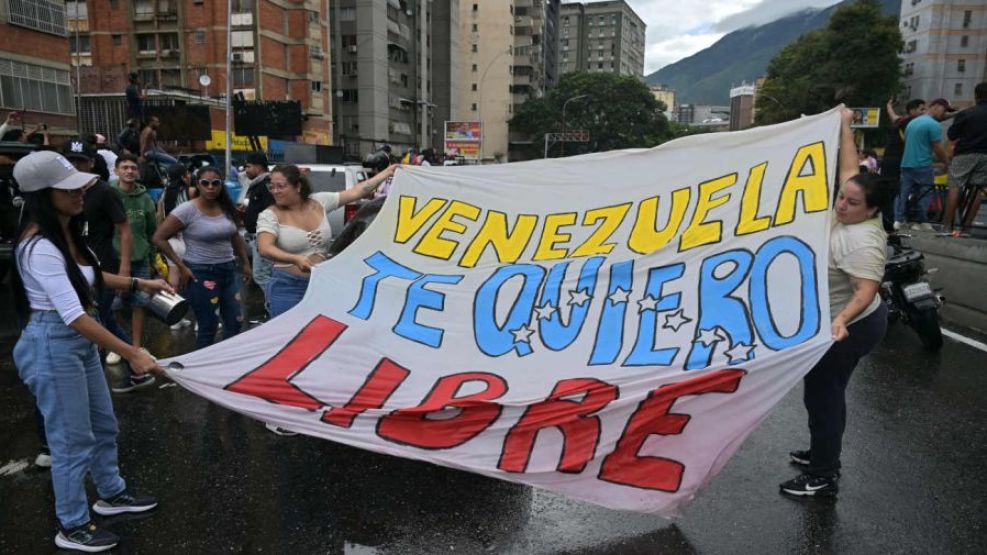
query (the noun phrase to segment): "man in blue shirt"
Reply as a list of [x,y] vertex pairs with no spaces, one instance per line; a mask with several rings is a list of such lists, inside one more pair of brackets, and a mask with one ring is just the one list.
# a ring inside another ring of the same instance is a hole
[[931,225],[926,222],[927,214],[931,200],[930,193],[934,184],[933,161],[933,153],[948,167],[950,161],[948,154],[942,145],[942,133],[939,121],[945,119],[947,112],[954,111],[946,99],[938,98],[929,103],[926,114],[917,117],[908,123],[905,133],[905,146],[901,164],[900,192],[895,205],[895,215],[894,230],[900,230],[907,221],[908,200],[910,195],[915,196],[918,206],[917,222],[913,229],[925,231],[933,231]]

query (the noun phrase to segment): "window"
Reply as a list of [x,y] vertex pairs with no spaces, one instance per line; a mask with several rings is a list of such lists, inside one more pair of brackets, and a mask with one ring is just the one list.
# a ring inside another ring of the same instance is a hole
[[970,27],[970,26],[972,22],[972,12],[971,10],[968,10],[964,11],[963,23],[963,27],[966,28]]
[[148,19],[153,18],[155,12],[154,8],[154,4],[152,0],[135,0],[134,5],[134,13],[136,18],[141,19]]
[[961,72],[965,72],[965,59],[960,59],[958,60],[957,61],[957,71],[963,73]]
[[66,14],[64,2],[57,2],[49,0],[7,0],[8,23],[60,36],[66,36]]
[[122,44],[122,35],[117,34],[113,34],[111,37],[112,45],[115,46],[121,46]]
[[969,36],[965,35],[961,37],[960,46],[963,47],[968,47],[969,45]]
[[78,34],[77,39],[74,35],[70,37],[70,54],[90,54],[91,50],[90,45],[90,35],[86,34]]
[[197,31],[193,33],[193,42],[196,44],[204,44],[206,41],[206,33],[203,31]]
[[341,40],[341,44],[343,48],[351,47],[355,48],[357,44],[357,39],[356,35],[342,35]]
[[136,36],[137,42],[137,48],[140,53],[154,53],[157,48],[154,34],[140,34]]
[[358,102],[358,90],[354,89],[342,89],[342,96],[341,98],[343,102]]
[[473,83],[471,87],[472,92],[473,91],[477,91],[478,90],[477,85],[476,83]]
[[348,76],[352,75],[356,75],[357,71],[357,62],[342,62],[342,74]]
[[471,111],[477,112],[476,111],[478,110],[478,106],[477,103],[472,103],[471,107]]
[[477,12],[478,10],[478,5],[479,4],[476,3],[472,4],[472,10],[473,12]]
[[340,21],[356,21],[356,8],[340,8],[338,11]]
[[478,71],[478,67],[477,64],[472,64],[471,69],[471,71],[475,73],[476,72]]
[[233,76],[232,84],[235,89],[255,88],[255,74],[253,66],[240,65],[234,67],[232,72]]
[[69,72],[65,70],[58,70],[0,58],[0,106],[10,109],[25,109],[53,113],[74,114],[75,104],[71,89]]
[[159,42],[161,50],[179,50],[178,34],[161,34],[159,37]]
[[311,81],[311,91],[316,93],[321,92],[323,87],[323,83],[320,81]]
[[959,96],[963,95],[963,88],[962,83],[956,83],[954,87],[954,95]]
[[472,24],[471,27],[471,31],[474,32],[478,32],[478,25],[476,24]]
[[474,43],[474,44],[471,45],[471,51],[475,53],[478,52],[478,45]]

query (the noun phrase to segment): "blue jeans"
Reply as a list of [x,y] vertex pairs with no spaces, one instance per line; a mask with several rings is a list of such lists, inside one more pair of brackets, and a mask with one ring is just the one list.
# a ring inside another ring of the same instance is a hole
[[908,221],[908,201],[909,195],[914,195],[917,201],[918,213],[916,223],[926,223],[928,211],[932,198],[931,190],[934,184],[934,174],[932,166],[915,168],[901,168],[900,189],[895,206],[895,221],[902,222]]
[[[114,311],[112,307],[116,292],[111,288],[104,286],[97,294],[97,298],[99,317],[101,324],[116,337],[128,345],[132,342],[129,335],[119,324],[116,320]],[[126,367],[129,375],[133,376],[134,372],[126,360],[121,360],[122,364]],[[100,350],[100,357],[101,362],[105,363],[107,352]]]
[[89,522],[90,516],[84,480],[87,473],[91,475],[99,496],[107,500],[123,491],[127,487],[119,472],[116,439],[118,428],[109,392],[96,346],[64,323],[55,311],[34,311],[14,348],[13,357],[21,378],[31,391],[44,418],[44,425],[52,457],[52,478],[57,516],[63,528],[71,528]]
[[275,267],[265,289],[265,294],[269,316],[273,318],[291,309],[301,301],[307,289],[310,280],[306,277],[298,277]]
[[167,165],[179,163],[177,159],[160,149],[152,148],[144,153],[144,158],[150,161]]
[[218,321],[215,311],[219,308],[224,327],[224,338],[230,338],[241,330],[242,314],[239,291],[240,287],[238,272],[234,261],[217,264],[202,264],[186,263],[197,281],[190,281],[186,289],[186,295],[196,316],[198,327],[196,348],[200,349],[213,344],[218,326]]

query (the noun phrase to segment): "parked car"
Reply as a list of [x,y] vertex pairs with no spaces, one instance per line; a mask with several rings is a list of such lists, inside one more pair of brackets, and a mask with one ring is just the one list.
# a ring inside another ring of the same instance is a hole
[[[318,164],[299,164],[300,168],[308,170],[308,176],[313,192],[337,192],[350,189],[368,178],[367,168],[357,164],[338,165]],[[329,221],[333,236],[338,236],[342,231],[346,223],[352,219],[364,201],[349,204],[341,210],[337,210],[329,214]]]

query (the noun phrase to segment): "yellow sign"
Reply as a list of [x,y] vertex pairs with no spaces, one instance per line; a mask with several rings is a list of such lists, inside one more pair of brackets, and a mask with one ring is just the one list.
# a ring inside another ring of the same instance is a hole
[[310,130],[307,129],[303,131],[302,141],[307,144],[322,145],[330,145],[332,144],[330,135],[328,131],[318,130]]
[[880,108],[874,108],[862,107],[860,108],[850,108],[853,112],[853,119],[851,125],[852,128],[876,128],[879,126],[880,114]]
[[[221,130],[211,129],[211,140],[207,141],[206,146],[206,150],[223,150],[226,148],[225,131]],[[247,136],[232,135],[232,150],[249,152],[255,150],[251,146]],[[261,150],[266,151],[268,148],[268,138],[260,135],[259,139]]]

